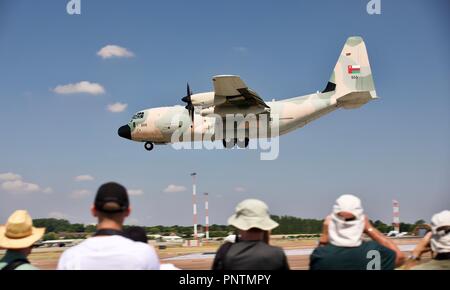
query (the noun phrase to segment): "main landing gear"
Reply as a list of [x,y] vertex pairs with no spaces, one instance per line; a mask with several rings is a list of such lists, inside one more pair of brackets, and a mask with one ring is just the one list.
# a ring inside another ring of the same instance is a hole
[[144,147],[147,151],[151,151],[154,147],[154,144],[151,142],[145,142]]
[[222,141],[224,148],[230,149],[234,147],[236,145],[240,148],[247,148],[249,144],[249,138],[245,138],[244,140],[240,140],[240,139],[235,138],[233,139],[228,139],[230,140],[224,139]]

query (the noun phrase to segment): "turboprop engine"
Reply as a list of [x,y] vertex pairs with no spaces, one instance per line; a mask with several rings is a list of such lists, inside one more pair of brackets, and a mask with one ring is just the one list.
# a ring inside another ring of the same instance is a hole
[[226,101],[226,97],[217,96],[216,97],[214,92],[207,92],[203,93],[191,94],[191,101],[193,106],[198,107],[206,108],[224,103]]

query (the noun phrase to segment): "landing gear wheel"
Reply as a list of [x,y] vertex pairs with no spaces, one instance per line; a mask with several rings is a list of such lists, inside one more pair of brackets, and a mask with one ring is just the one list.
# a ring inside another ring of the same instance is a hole
[[144,148],[148,151],[150,151],[154,148],[154,144],[151,142],[147,142],[144,144]]
[[245,138],[244,140],[237,140],[237,144],[239,148],[247,148],[249,144],[249,138]]
[[236,143],[236,139],[226,140],[228,139],[223,139],[222,141],[224,148],[230,149],[234,147]]

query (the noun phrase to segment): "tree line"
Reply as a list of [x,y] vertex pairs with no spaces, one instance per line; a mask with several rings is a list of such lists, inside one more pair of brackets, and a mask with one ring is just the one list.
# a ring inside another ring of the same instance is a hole
[[[36,227],[46,227],[46,232],[45,239],[57,239],[62,235],[66,238],[72,238],[83,237],[96,231],[95,225],[86,225],[79,223],[71,223],[67,220],[63,219],[47,218],[40,219],[34,219],[33,222]],[[279,227],[275,228],[272,232],[274,234],[317,234],[321,232],[322,228],[323,220],[317,219],[306,219],[290,216],[283,216],[271,215],[272,219],[279,223]],[[147,226],[143,227],[149,235],[167,235],[174,234],[188,238],[193,236],[193,226],[185,226],[177,225],[169,226],[157,225],[155,226]],[[224,237],[235,230],[232,226],[214,224],[209,226],[210,237]],[[400,223],[400,232],[412,232],[418,224],[424,224],[424,220],[419,220],[412,224],[406,223]],[[371,222],[381,232],[386,233],[393,230],[393,226],[378,220]],[[199,233],[204,231],[203,226],[199,224]]]

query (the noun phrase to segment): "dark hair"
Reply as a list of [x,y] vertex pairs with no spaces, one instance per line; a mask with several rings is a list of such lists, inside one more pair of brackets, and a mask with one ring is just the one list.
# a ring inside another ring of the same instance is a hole
[[124,229],[124,233],[126,237],[134,241],[139,242],[148,243],[148,239],[145,231],[144,228],[136,226],[129,226],[131,227],[127,227]]
[[265,230],[261,230],[263,229],[253,227],[253,228],[248,229],[247,232],[256,233],[261,232],[265,232]]

